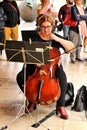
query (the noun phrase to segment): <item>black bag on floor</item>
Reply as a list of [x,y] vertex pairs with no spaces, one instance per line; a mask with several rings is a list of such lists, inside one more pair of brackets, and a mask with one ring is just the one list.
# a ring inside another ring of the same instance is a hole
[[67,106],[71,105],[74,100],[74,87],[72,83],[67,83],[67,88],[65,98],[65,106]]
[[87,97],[86,93],[87,94],[86,86],[83,85],[77,92],[77,93],[73,107],[70,109],[80,112],[86,109],[87,105],[87,100],[86,102]]

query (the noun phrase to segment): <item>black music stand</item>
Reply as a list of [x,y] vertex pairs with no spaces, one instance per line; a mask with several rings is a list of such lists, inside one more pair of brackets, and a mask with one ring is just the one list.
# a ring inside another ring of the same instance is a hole
[[40,42],[24,41],[18,41],[8,40],[7,39],[5,48],[7,59],[8,61],[19,62],[25,63],[28,64],[39,64],[37,63],[44,64],[49,63],[50,56],[49,55],[49,46],[48,42]]
[[23,42],[24,41],[29,41],[29,37],[30,38],[33,40],[35,36],[35,34],[38,34],[34,32],[38,32],[35,30],[22,30],[21,33]]
[[[24,82],[26,82],[26,64],[44,64],[49,63],[50,58],[49,53],[49,45],[46,41],[45,43],[43,42],[33,42],[32,44],[32,41],[19,41],[7,40],[6,42],[5,49],[7,60],[7,61],[12,62],[19,62],[24,63]],[[25,94],[26,86],[24,83],[24,103],[17,115],[15,119],[12,122],[17,119],[24,114],[25,114],[25,110],[23,114],[20,114],[21,111],[24,107],[24,111],[26,107],[26,98]],[[3,130],[8,128],[7,124],[6,126],[2,127],[0,130]]]

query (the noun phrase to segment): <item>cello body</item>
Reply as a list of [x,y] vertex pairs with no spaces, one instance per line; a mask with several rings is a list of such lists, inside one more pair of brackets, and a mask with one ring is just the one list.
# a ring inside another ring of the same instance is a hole
[[33,75],[28,77],[27,81],[26,82],[26,96],[28,99],[30,101],[37,104],[38,103],[42,104],[43,105],[47,105],[52,104],[58,100],[60,96],[61,92],[58,79],[56,79],[55,74],[55,73],[57,66],[60,55],[60,53],[57,48],[53,48],[51,49],[50,50],[50,59],[54,59],[52,60],[51,60],[49,64],[42,65],[42,68],[41,69],[45,71],[47,74],[48,75],[43,74],[42,76],[40,73],[40,69],[41,68],[37,67]]

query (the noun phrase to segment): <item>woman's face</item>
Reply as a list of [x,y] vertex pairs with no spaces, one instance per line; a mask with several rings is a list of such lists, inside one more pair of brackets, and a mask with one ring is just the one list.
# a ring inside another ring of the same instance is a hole
[[53,26],[52,25],[50,22],[46,21],[47,22],[43,22],[40,27],[41,31],[42,34],[45,35],[49,35],[52,31]]

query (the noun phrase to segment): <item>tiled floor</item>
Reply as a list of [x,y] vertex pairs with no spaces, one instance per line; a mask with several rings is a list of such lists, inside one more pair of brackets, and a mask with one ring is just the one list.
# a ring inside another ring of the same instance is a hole
[[[85,116],[85,112],[79,112],[71,111],[71,106],[67,107],[66,108],[69,115],[69,119],[67,120],[60,119],[59,116],[58,116],[55,114],[47,120],[40,124],[40,126],[36,128],[31,126],[46,116],[52,111],[55,110],[55,103],[49,106],[39,105],[38,111],[38,115],[36,112],[37,111],[32,111],[31,113],[27,114],[24,113],[24,105],[25,107],[24,96],[22,92],[21,92],[16,82],[16,77],[17,73],[21,70],[22,66],[22,63],[12,62],[7,62],[6,58],[5,51],[3,51],[2,59],[0,62],[0,130],[5,130],[3,129],[12,130],[32,130],[36,129],[41,130],[75,130],[73,129],[80,130],[86,130],[87,128],[87,120]],[[86,85],[87,87],[87,62],[82,63],[76,62],[76,64],[72,64],[70,61],[69,54],[66,54],[62,55],[64,69],[67,75],[68,82],[72,82],[74,84],[75,94],[75,96],[77,91],[82,85]],[[27,23],[23,22],[19,28],[25,29],[27,29],[27,27],[31,27],[31,24],[32,23]],[[82,47],[82,56],[83,58],[87,58],[87,53],[84,53]],[[21,34],[19,39],[20,40],[21,38]],[[37,114],[37,118],[36,120],[36,116]],[[32,24],[33,26],[34,24],[34,23]],[[8,126],[7,127],[7,128],[4,127]]]

